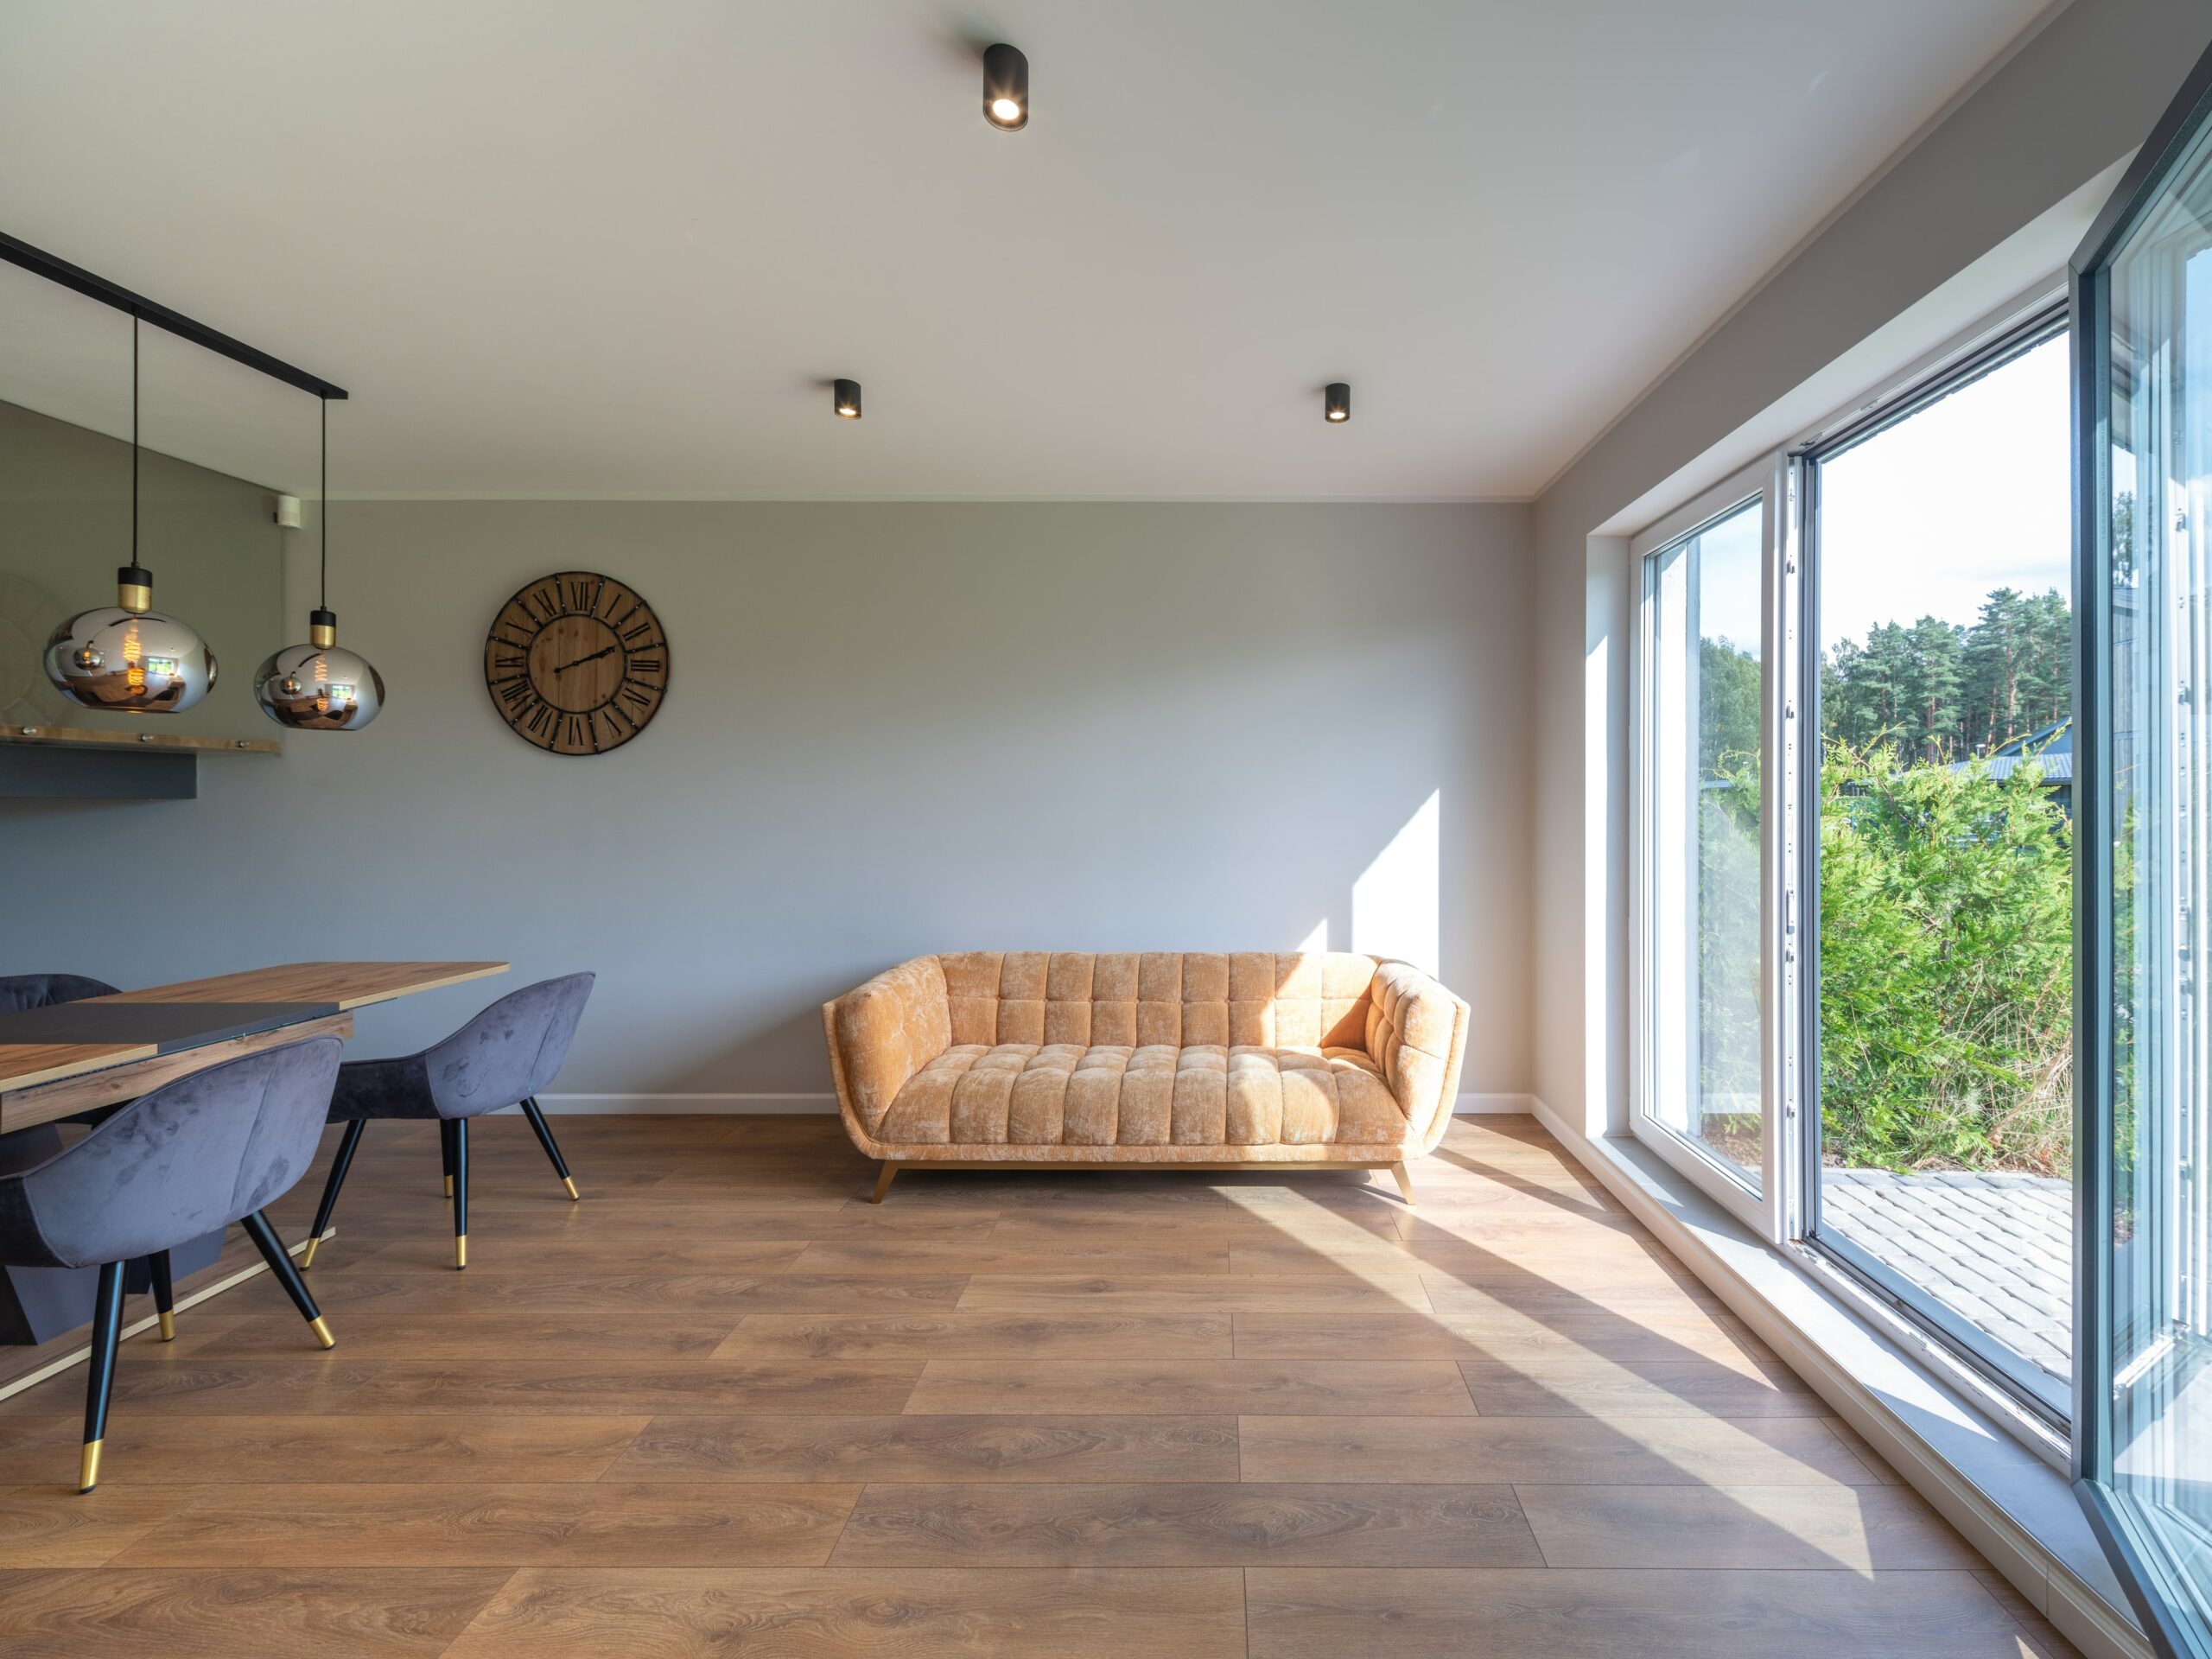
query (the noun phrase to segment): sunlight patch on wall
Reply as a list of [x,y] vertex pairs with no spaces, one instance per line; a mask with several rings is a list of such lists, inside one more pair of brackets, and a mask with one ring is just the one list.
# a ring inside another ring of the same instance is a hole
[[1300,943],[1296,949],[1301,953],[1325,953],[1330,948],[1329,938],[1330,927],[1328,919],[1325,916]]
[[1433,792],[1357,880],[1352,890],[1351,950],[1361,953],[1403,960],[1433,976],[1440,971],[1440,791]]

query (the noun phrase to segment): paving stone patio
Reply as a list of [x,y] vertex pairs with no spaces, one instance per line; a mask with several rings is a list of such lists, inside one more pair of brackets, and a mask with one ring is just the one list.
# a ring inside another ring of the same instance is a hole
[[1822,1223],[1924,1288],[1958,1314],[2056,1379],[2070,1378],[2072,1192],[2066,1180],[2022,1174],[1967,1173],[1910,1173],[1830,1168],[1823,1171]]

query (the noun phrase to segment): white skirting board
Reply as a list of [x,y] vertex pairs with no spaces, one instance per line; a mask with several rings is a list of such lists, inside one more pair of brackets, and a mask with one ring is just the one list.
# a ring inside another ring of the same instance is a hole
[[[548,1094],[538,1096],[539,1105],[549,1114],[656,1115],[835,1114],[835,1096],[827,1093]],[[1460,1094],[1454,1107],[1457,1115],[1533,1114],[1537,1103],[1529,1094]]]

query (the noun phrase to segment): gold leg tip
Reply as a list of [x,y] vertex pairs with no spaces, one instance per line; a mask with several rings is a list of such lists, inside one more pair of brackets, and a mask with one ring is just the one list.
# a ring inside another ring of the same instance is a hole
[[83,1444],[80,1463],[80,1493],[90,1492],[97,1484],[103,1445],[102,1440],[94,1440]]
[[336,1346],[334,1336],[331,1333],[324,1319],[318,1316],[308,1322],[322,1349],[327,1350]]
[[162,1310],[157,1313],[161,1340],[164,1342],[174,1341],[175,1335],[175,1324],[173,1311]]
[[444,1196],[450,1199],[454,1193],[454,1178],[447,1175],[444,1179]]
[[576,1185],[573,1178],[563,1177],[563,1183],[571,1201],[580,1201],[580,1195]]
[[321,1241],[321,1235],[312,1235],[307,1241],[302,1250],[299,1265],[303,1271],[311,1268],[315,1253]]
[[467,1265],[467,1241],[466,1234],[456,1236],[455,1243],[456,1269],[465,1269]]

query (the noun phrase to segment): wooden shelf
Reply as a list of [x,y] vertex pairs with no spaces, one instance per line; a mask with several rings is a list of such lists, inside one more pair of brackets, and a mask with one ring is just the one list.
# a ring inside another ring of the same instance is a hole
[[97,749],[141,749],[276,754],[281,753],[281,741],[276,738],[236,738],[152,731],[138,732],[53,725],[0,723],[0,742]]

